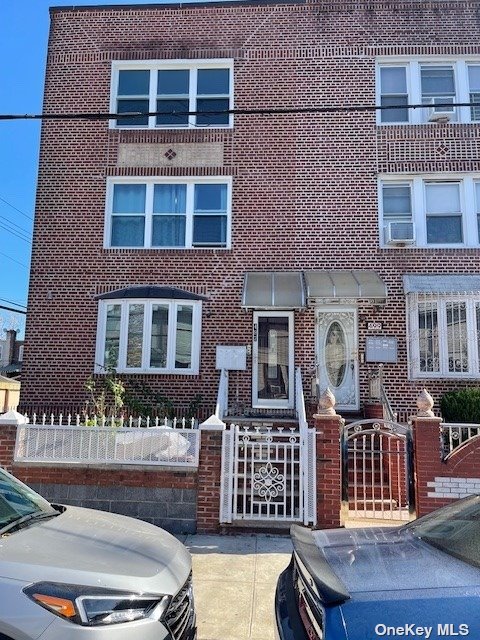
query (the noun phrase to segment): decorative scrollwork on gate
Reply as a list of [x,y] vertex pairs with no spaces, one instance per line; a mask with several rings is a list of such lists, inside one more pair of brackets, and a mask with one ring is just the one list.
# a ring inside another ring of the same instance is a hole
[[265,466],[263,466],[254,474],[253,481],[254,489],[258,491],[259,495],[268,502],[273,498],[277,497],[284,489],[285,485],[285,480],[283,475],[279,473],[279,470],[273,466],[271,462],[267,462]]

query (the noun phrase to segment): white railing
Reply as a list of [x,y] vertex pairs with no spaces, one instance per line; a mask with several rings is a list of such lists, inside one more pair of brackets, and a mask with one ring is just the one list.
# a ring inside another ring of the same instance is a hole
[[295,372],[295,404],[299,426],[300,437],[301,475],[299,481],[302,494],[302,505],[303,519],[305,526],[311,522],[316,523],[316,489],[315,466],[316,455],[315,448],[315,436],[313,428],[309,430],[306,412],[301,371],[299,366]]
[[300,431],[308,428],[308,424],[306,414],[302,379],[300,366],[296,368],[295,375],[295,406],[296,408]]
[[222,369],[220,373],[220,378],[215,412],[215,416],[222,421],[227,412],[228,404],[228,370]]
[[66,426],[79,426],[108,427],[132,428],[143,427],[163,427],[187,429],[194,429],[198,427],[198,420],[195,418],[188,418],[148,417],[136,417],[130,416],[112,417],[82,414],[61,414],[56,415],[52,413],[48,414],[45,413],[41,414],[34,413],[30,415],[24,413],[24,417],[33,425]]
[[453,451],[474,437],[480,435],[480,425],[468,423],[442,423],[440,427],[441,431],[441,437],[443,448],[443,457],[444,459],[450,455]]
[[162,426],[146,428],[90,427],[73,425],[69,426],[27,424],[18,426],[14,461],[27,462],[65,464],[106,464],[198,467],[199,449],[199,429],[174,429]]

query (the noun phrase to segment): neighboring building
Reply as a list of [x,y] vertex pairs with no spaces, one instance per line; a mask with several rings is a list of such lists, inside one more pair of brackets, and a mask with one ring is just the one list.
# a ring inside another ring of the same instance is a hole
[[[23,408],[82,403],[86,378],[110,368],[184,405],[201,393],[206,414],[214,410],[222,365],[229,369],[229,413],[249,415],[294,409],[294,370],[300,366],[308,401],[318,374],[320,388],[331,387],[341,413],[360,410],[370,398],[370,378],[382,362],[384,386],[394,411],[410,409],[425,385],[436,399],[447,389],[477,384],[480,377],[480,107],[468,105],[480,99],[480,50],[479,1],[420,2],[351,1],[227,2],[169,5],[52,8],[44,104],[45,114],[162,112],[114,119],[90,118],[43,120],[22,396]],[[359,104],[384,109],[356,110]]]
[[0,341],[0,374],[7,377],[17,377],[20,375],[22,368],[24,342],[17,340],[17,331],[12,329],[8,330],[5,330],[5,338]]

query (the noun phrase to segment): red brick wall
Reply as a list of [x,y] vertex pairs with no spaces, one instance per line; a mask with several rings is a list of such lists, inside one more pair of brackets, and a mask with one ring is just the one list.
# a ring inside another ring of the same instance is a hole
[[220,494],[222,447],[222,431],[214,431],[202,430],[201,434],[200,457],[199,461],[197,511],[197,529],[199,533],[212,533],[219,532],[220,528],[219,520],[220,518]]
[[[477,484],[472,487],[472,492],[480,492],[480,438],[474,438],[454,452],[446,461],[442,461],[442,452],[440,442],[440,418],[416,418],[413,420],[416,474],[416,504],[417,516],[421,516],[449,503],[462,493],[462,489],[458,487],[457,483],[462,484],[461,479],[468,478],[477,480]],[[441,484],[445,485],[445,495],[441,497]],[[444,497],[448,492],[452,494],[450,498]],[[436,493],[440,495],[432,496]]]
[[316,480],[317,502],[317,528],[332,528],[340,526],[341,510],[341,484],[341,467],[340,434],[344,422],[340,415],[326,416],[314,415],[316,434]]
[[[93,297],[99,290],[139,284],[165,284],[191,289],[203,287],[209,298],[203,320],[201,370],[198,376],[135,376],[164,395],[186,404],[199,392],[210,409],[214,405],[219,376],[214,367],[216,344],[251,344],[253,314],[240,309],[243,274],[249,270],[335,269],[375,269],[388,285],[388,304],[378,311],[360,303],[359,344],[363,352],[369,319],[383,322],[383,334],[398,337],[398,364],[384,365],[386,388],[395,410],[410,407],[425,382],[407,381],[405,309],[402,281],[403,273],[466,273],[478,262],[480,250],[379,249],[376,175],[381,171],[468,171],[480,169],[478,125],[399,126],[376,128],[374,112],[356,113],[236,116],[233,130],[153,131],[111,131],[105,121],[43,121],[22,389],[23,406],[79,404],[86,398],[83,386],[94,365],[97,304]],[[234,57],[235,107],[294,107],[374,103],[375,55],[480,54],[477,2],[461,0],[445,2],[375,2],[235,3],[217,6],[77,8],[53,9],[44,103],[45,112],[109,111],[111,60]],[[233,175],[232,250],[139,250],[103,249],[106,176],[134,175]],[[134,143],[216,142],[223,144],[223,165],[205,168],[118,168],[118,143]],[[295,313],[296,363],[302,366],[305,378],[314,365],[314,313]],[[241,400],[248,404],[252,393],[250,368],[232,375]],[[438,140],[461,140],[468,135],[470,144],[453,144],[454,152],[437,154]],[[432,379],[427,385],[435,397],[459,383]],[[363,399],[367,397],[368,373],[366,365],[359,365]],[[406,151],[391,155],[392,143]]]
[[93,467],[73,468],[69,466],[30,466],[26,464],[13,464],[13,474],[27,484],[47,483],[58,484],[69,484],[85,486],[91,485],[100,486],[111,486],[126,485],[130,487],[155,487],[185,489],[195,489],[197,485],[196,472],[173,471],[164,469],[144,470],[124,468],[120,469],[101,469]]
[[6,425],[0,425],[0,466],[10,472],[12,471],[13,460],[14,456],[16,435],[16,426]]

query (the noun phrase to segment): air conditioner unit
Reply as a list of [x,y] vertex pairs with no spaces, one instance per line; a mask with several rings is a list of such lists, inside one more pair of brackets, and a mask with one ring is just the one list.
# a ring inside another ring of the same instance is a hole
[[452,103],[451,107],[447,104],[454,99],[450,98],[452,97],[446,98],[437,97],[431,99],[431,106],[428,110],[428,122],[449,122],[453,117],[455,113],[455,108]]
[[415,230],[413,222],[405,221],[397,221],[395,222],[388,222],[385,228],[385,240],[386,244],[395,245],[411,244],[415,242]]

